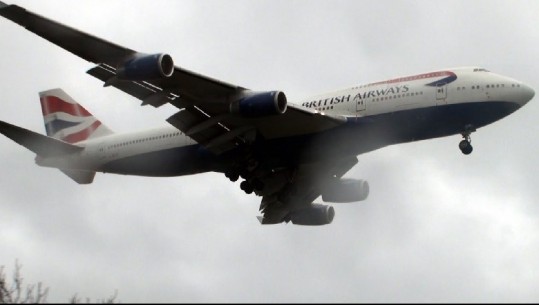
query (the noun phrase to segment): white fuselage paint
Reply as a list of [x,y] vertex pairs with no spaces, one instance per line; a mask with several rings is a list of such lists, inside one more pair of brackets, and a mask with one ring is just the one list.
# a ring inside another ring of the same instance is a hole
[[[533,97],[534,93],[531,88],[519,81],[489,72],[482,68],[464,68],[450,69],[439,72],[428,73],[359,86],[315,96],[301,101],[297,104],[325,113],[344,116],[350,118],[366,118],[374,116],[439,106],[472,103],[497,102],[514,103],[521,107]],[[195,141],[172,126],[124,134],[117,134],[77,143],[85,149],[78,154],[60,158],[35,159],[39,165],[48,167],[94,171],[102,171],[104,165],[117,160],[178,148],[198,145]],[[116,168],[112,173],[123,174],[132,173],[130,169]],[[177,175],[193,173],[191,171]]]

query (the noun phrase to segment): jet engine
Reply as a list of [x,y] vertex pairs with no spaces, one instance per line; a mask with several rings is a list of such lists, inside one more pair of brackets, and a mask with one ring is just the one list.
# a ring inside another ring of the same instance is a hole
[[348,179],[339,179],[327,184],[325,188],[322,193],[322,198],[324,202],[344,203],[355,202],[364,200],[368,197],[369,193],[369,186],[368,182],[364,180]]
[[138,54],[128,60],[117,69],[117,77],[122,80],[126,80],[137,81],[157,79],[172,76],[174,69],[174,63],[171,56],[167,54],[154,54],[150,55],[146,54]]
[[287,99],[284,93],[280,91],[273,91],[269,92],[264,92],[251,94],[230,104],[230,113],[238,114],[243,117],[250,118],[260,117],[283,114],[287,108]]
[[330,224],[333,220],[335,215],[334,207],[320,204],[312,204],[310,207],[293,213],[289,216],[292,223],[296,225],[317,226]]

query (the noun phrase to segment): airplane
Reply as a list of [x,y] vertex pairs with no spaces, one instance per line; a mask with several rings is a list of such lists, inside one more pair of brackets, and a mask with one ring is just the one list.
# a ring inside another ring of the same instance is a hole
[[205,76],[177,66],[170,55],[165,53],[142,53],[107,41],[36,14],[16,5],[9,5],[0,1],[0,15],[95,65],[87,73],[103,82],[105,87],[114,87],[155,108],[169,103],[179,110],[168,118],[166,127],[124,134],[113,132],[60,88],[40,92],[40,99],[47,136],[1,121],[0,133],[35,153],[37,165],[58,169],[79,184],[91,184],[97,172],[154,177],[171,177],[213,172],[222,173],[233,182],[243,179],[239,187],[247,193],[262,197],[258,219],[261,224],[289,223],[312,226],[327,225],[333,221],[336,212],[332,206],[312,202],[321,197],[323,202],[338,203],[358,202],[366,199],[370,191],[368,181],[342,177],[358,163],[358,156],[391,145],[456,135],[463,137],[458,146],[464,155],[472,154],[471,135],[476,130],[508,116],[529,102],[534,97],[535,91],[523,82],[476,67],[445,69],[366,84],[322,94],[291,103],[282,91],[254,91]]

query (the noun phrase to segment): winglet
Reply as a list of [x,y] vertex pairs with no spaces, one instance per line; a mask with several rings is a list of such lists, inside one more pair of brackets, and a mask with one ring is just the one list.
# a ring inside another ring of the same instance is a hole
[[0,9],[4,8],[5,7],[9,6],[9,5],[1,1],[0,2]]

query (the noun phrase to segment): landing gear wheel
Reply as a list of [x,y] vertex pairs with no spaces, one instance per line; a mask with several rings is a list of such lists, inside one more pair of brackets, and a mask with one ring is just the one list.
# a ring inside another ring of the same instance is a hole
[[225,176],[233,182],[236,182],[239,178],[239,174],[234,172],[228,172],[230,173],[226,173]]
[[465,131],[462,135],[464,139],[459,144],[459,148],[463,154],[468,155],[472,153],[473,149],[473,148],[471,144],[471,133],[476,131],[475,127],[473,125],[469,124],[465,126]]
[[473,148],[471,144],[468,140],[463,140],[459,143],[459,147],[462,153],[466,155],[472,154]]
[[254,189],[252,185],[247,181],[243,181],[242,183],[241,181],[240,187],[245,193],[250,194],[254,191]]

